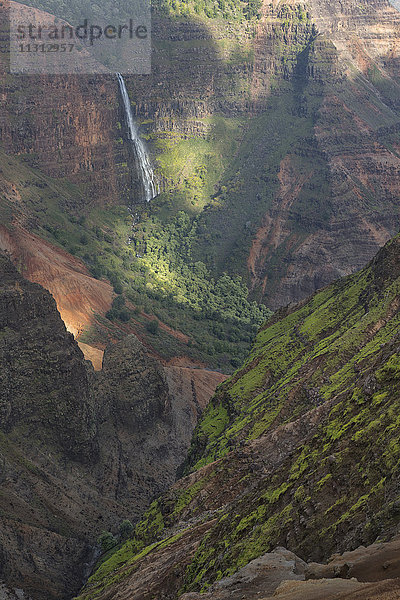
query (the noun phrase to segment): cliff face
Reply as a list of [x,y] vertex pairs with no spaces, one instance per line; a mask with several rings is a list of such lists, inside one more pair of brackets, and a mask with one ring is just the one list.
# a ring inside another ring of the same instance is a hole
[[[153,15],[153,74],[128,79],[127,83],[134,109],[149,146],[164,193],[159,204],[168,213],[182,207],[195,217],[193,258],[206,262],[213,270],[244,274],[254,295],[274,308],[304,297],[328,282],[362,267],[397,230],[400,224],[397,201],[399,172],[399,12],[386,1],[321,3],[310,2],[263,3],[260,21],[212,19],[199,16],[168,15],[168,6],[158,2]],[[10,153],[24,154],[48,174],[73,180],[80,190],[75,209],[85,211],[90,206],[135,201],[129,144],[120,142],[125,136],[116,80],[100,78],[30,78],[28,87],[18,77],[5,76],[1,83],[2,113],[0,124],[3,146]]]
[[105,314],[111,305],[113,293],[111,285],[107,282],[94,279],[82,261],[70,255],[66,251],[47,242],[23,227],[17,226],[10,230],[0,225],[0,246],[1,250],[8,252],[14,263],[21,268],[25,277],[31,281],[39,284],[49,291],[56,301],[58,310],[69,332],[76,337],[84,330],[90,328],[95,319],[94,314]]
[[[384,541],[399,533],[398,472],[399,447],[397,400],[399,396],[399,314],[400,240],[398,236],[386,245],[364,270],[327,287],[302,304],[278,312],[260,332],[248,361],[218,390],[197,427],[185,469],[188,474],[151,506],[129,542],[94,573],[79,598],[86,600],[113,598],[146,600],[162,592],[165,598],[175,598],[178,592],[188,592],[184,599],[196,598],[211,585],[209,598],[271,597],[327,599],[341,593],[354,593],[354,597],[379,598],[399,590],[399,579],[378,586],[359,584],[398,577],[398,537],[391,546],[380,543],[364,548],[376,540]],[[280,560],[269,554],[276,546],[284,546],[306,561],[330,560],[328,566],[305,564],[279,547]],[[282,579],[325,579],[321,584],[302,583],[277,589]],[[328,582],[331,577],[339,577],[344,581]],[[362,546],[356,551],[332,555]]]
[[21,588],[34,599],[69,598],[81,585],[95,552],[96,540],[102,530],[116,530],[123,519],[137,520],[154,495],[162,493],[175,479],[175,472],[184,459],[193,429],[201,410],[177,389],[169,390],[164,368],[146,354],[141,344],[133,335],[106,350],[103,371],[98,376],[87,364],[72,335],[67,332],[50,294],[38,285],[26,281],[4,256],[0,263],[0,358],[2,366],[0,378],[0,478],[2,486],[0,518],[0,578],[11,588]]
[[[72,335],[67,334],[57,311],[53,298],[40,287],[32,284],[25,291],[26,285],[8,262],[2,259],[1,316],[0,326],[3,331],[1,361],[2,366],[1,381],[1,430],[6,433],[22,426],[32,440],[41,435],[57,444],[68,457],[91,461],[96,456],[94,408],[88,373],[81,353],[74,342]],[[57,350],[61,339],[64,346],[62,354]],[[52,330],[52,336],[47,335]],[[54,405],[59,409],[54,411]]]
[[[103,205],[116,201],[121,192],[118,169],[118,157],[116,153],[114,129],[119,118],[115,91],[115,87],[105,80],[76,77],[54,77],[41,79],[33,76],[29,78],[29,86],[24,78],[6,76],[2,78],[0,132],[3,147],[8,153],[30,155],[32,163],[42,169],[47,174],[58,177],[66,177],[81,186],[87,204],[92,197],[95,204]],[[77,208],[84,208],[77,198]],[[114,92],[114,98],[109,96]]]
[[[362,267],[372,255],[399,228],[399,214],[396,205],[399,171],[398,153],[399,107],[399,57],[396,42],[400,27],[399,13],[387,2],[368,2],[360,4],[347,3],[307,3],[306,9],[315,29],[306,49],[300,54],[294,74],[294,100],[292,110],[302,117],[294,122],[290,112],[284,125],[270,125],[267,118],[265,126],[272,142],[277,127],[281,137],[288,136],[288,127],[298,128],[300,134],[292,136],[292,147],[280,145],[281,155],[275,165],[278,182],[274,193],[257,191],[269,204],[253,239],[247,262],[252,289],[274,309],[297,300],[337,278]],[[263,50],[262,72],[268,72],[266,51],[269,17],[259,25],[260,46]],[[271,164],[274,158],[264,150],[264,159],[258,166]],[[274,109],[285,113],[285,106]],[[264,143],[268,145],[268,137],[264,135]],[[274,185],[273,176],[267,183]],[[294,24],[287,27],[293,32]]]
[[[400,15],[387,1],[355,3],[263,3],[262,16],[257,26],[240,23],[234,28],[217,21],[184,21],[155,18],[153,71],[151,76],[128,82],[138,118],[146,119],[146,130],[151,139],[165,188],[179,197],[192,183],[193,175],[186,163],[209,170],[213,201],[201,212],[201,184],[189,197],[199,214],[197,221],[196,257],[220,271],[242,272],[246,262],[250,287],[255,295],[274,309],[307,296],[318,288],[363,266],[398,229],[400,224],[397,202],[399,171],[398,144],[399,118],[399,56],[397,42],[400,24]],[[191,157],[197,139],[205,140],[208,150],[216,153],[214,164],[208,164],[206,155],[197,161]],[[231,156],[222,167],[216,144],[228,138]],[[179,163],[179,150],[187,149]],[[218,176],[210,176],[217,163]]]
[[[80,76],[13,76],[8,73],[7,56],[3,53],[0,65],[1,78],[0,91],[0,135],[2,142],[2,149],[11,154],[27,155],[31,164],[39,168],[48,175],[60,178],[68,178],[81,188],[81,198],[76,198],[75,208],[82,211],[89,206],[102,206],[112,203],[123,203],[131,200],[129,186],[130,177],[127,168],[120,166],[127,161],[127,151],[115,141],[119,136],[117,125],[121,118],[117,87],[112,77]],[[7,29],[10,0],[4,0],[0,9],[0,28]],[[24,16],[26,11],[39,12],[19,4],[19,11],[24,22],[32,22],[32,15]]]
[[170,486],[174,480],[176,471],[185,458],[191,439],[193,430],[202,412],[191,392],[171,386],[168,370],[147,354],[137,338],[131,334],[118,343],[106,349],[103,361],[103,368],[97,379],[96,397],[101,399],[102,409],[99,424],[100,443],[102,450],[102,460],[96,468],[98,484],[105,495],[116,490],[119,498],[129,506],[129,512],[135,520],[140,517],[148,501]]

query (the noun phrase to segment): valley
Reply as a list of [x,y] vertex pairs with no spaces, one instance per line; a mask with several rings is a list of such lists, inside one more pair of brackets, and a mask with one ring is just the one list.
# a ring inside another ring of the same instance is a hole
[[[249,359],[226,383],[219,387],[195,431],[184,471],[186,475],[152,505],[136,528],[133,537],[93,573],[79,600],[138,597],[145,600],[161,593],[167,598],[200,598],[210,587],[210,597],[233,597],[229,585],[243,598],[243,586],[250,578],[234,576],[250,562],[282,546],[309,562],[340,561],[339,554],[360,547],[355,556],[379,540],[369,560],[374,564],[388,539],[397,534],[398,522],[398,402],[399,240],[398,236],[383,249],[366,269],[323,290],[304,303],[277,313],[259,333]],[[298,577],[285,573],[271,580],[267,557],[258,575],[265,578],[246,598],[258,598],[261,591],[273,593],[281,582],[291,579],[325,579],[324,585],[315,597],[322,600],[330,593],[350,592],[363,587],[347,581],[355,575],[362,583],[386,580],[385,567],[357,576],[350,556],[342,568],[308,566],[308,575],[296,570]],[[386,566],[394,569],[388,589],[399,590],[398,549],[391,554]]]
[[152,0],[152,67],[150,75],[101,74],[21,75],[10,72],[8,41],[10,7],[23,24],[28,15],[37,22],[48,12],[55,23],[76,16],[95,18],[101,8],[115,20],[129,17],[130,3],[42,0],[0,1],[0,600],[173,600],[281,598],[285,600],[392,599],[400,597],[398,442],[399,357],[400,11],[387,0],[273,0]]

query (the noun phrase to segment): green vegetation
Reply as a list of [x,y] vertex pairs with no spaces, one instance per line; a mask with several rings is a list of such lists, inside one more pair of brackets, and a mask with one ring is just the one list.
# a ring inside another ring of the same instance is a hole
[[103,552],[107,552],[116,546],[118,542],[111,532],[109,532],[103,531],[100,535],[97,541],[98,544],[101,548]]
[[[159,535],[162,531],[164,526],[163,518],[160,511],[159,503],[155,500],[143,517],[142,521],[135,527],[132,538],[127,541],[108,557],[100,562],[96,571],[89,579],[90,590],[89,594],[85,595],[85,600],[94,600],[102,592],[104,588],[111,581],[115,583],[130,574],[135,568],[136,563],[154,549],[160,548],[173,542],[179,535],[171,538],[165,541],[150,543],[151,539],[158,539]],[[118,569],[123,566],[130,566],[130,568],[124,570],[124,574],[118,574]]]
[[191,18],[200,16],[204,16],[210,19],[224,18],[231,21],[256,18],[259,18],[262,0],[153,0],[152,5],[157,12],[165,15],[182,18]]
[[[57,181],[40,173],[37,169],[29,165],[31,158],[27,157],[23,162],[0,151],[0,163],[5,179],[15,182],[21,196],[20,204],[35,224],[35,232],[52,243],[63,248],[85,262],[94,277],[110,279],[116,295],[105,319],[99,316],[93,328],[81,335],[81,341],[91,343],[108,340],[108,336],[119,337],[123,334],[119,327],[127,326],[148,338],[149,344],[166,357],[184,354],[229,372],[242,361],[258,328],[270,313],[264,306],[248,301],[248,290],[240,279],[224,275],[215,279],[203,263],[192,258],[190,249],[195,231],[193,222],[187,213],[180,211],[163,225],[159,217],[146,213],[147,207],[138,208],[134,229],[132,213],[124,206],[94,209],[85,216],[79,216],[79,206],[83,199],[79,188],[67,181]],[[10,228],[19,208],[15,204],[3,197],[0,207],[4,225]],[[160,321],[184,335],[174,335],[158,325]],[[71,206],[78,206],[76,212]]]
[[[299,244],[309,232],[315,213],[319,212],[321,221],[328,221],[332,212],[325,198],[331,196],[325,161],[314,148],[313,133],[321,98],[320,84],[306,81],[307,57],[301,62],[298,56],[311,49],[315,33],[311,22],[295,10],[285,12],[278,15],[282,25],[275,33],[281,43],[277,45],[277,72],[282,74],[271,75],[271,85],[274,89],[262,114],[254,116],[239,113],[240,117],[228,118],[220,113],[196,121],[204,131],[204,135],[186,134],[184,124],[180,120],[171,131],[167,129],[149,135],[159,172],[168,185],[168,191],[160,196],[151,206],[152,216],[163,224],[175,216],[180,209],[191,217],[190,253],[193,261],[204,263],[212,273],[248,276],[246,264],[252,243],[262,218],[275,199],[281,185],[279,174],[284,158],[299,181],[303,180],[296,203],[291,209],[293,234],[287,242],[287,247],[271,255],[266,297],[276,284],[276,274],[280,273],[286,252]],[[220,40],[218,51],[236,58],[245,70],[254,59],[246,45],[249,41],[246,37],[239,42],[245,50],[238,58],[235,45],[240,40]],[[250,100],[250,82],[243,78],[237,79],[234,74],[226,84],[234,97],[243,95]],[[286,31],[288,26],[297,41],[290,44],[285,43]],[[296,73],[296,79],[292,81],[281,78],[283,74]],[[163,52],[172,52],[169,44],[164,43]],[[284,22],[289,19],[291,25],[284,27]],[[135,98],[135,90],[132,86],[131,97]],[[185,133],[177,133],[182,126]],[[175,55],[171,54],[170,61],[175,60]]]
[[[249,20],[260,17],[261,0],[153,0],[152,5],[153,10],[160,14],[182,18],[190,18],[202,16],[211,19],[222,18],[232,20]],[[80,20],[88,19],[90,23],[101,23],[105,19],[114,24],[122,23],[137,13],[137,1],[131,0],[116,3],[108,0],[104,0],[100,3],[95,4],[87,0],[22,0],[22,3],[44,10],[73,23]]]
[[[298,82],[290,82],[286,75],[300,69],[298,57],[312,42],[314,32],[308,16],[301,7],[281,7],[276,15],[277,73],[271,82],[273,88],[279,83],[263,114],[253,117],[239,110],[234,118],[215,113],[196,119],[197,130],[192,132],[193,120],[170,118],[154,132],[149,119],[142,123],[142,133],[147,138],[166,189],[151,205],[134,207],[134,228],[131,213],[124,206],[93,210],[83,218],[78,205],[82,190],[64,181],[67,191],[65,202],[56,196],[61,184],[44,177],[34,168],[28,176],[32,181],[40,176],[43,186],[50,186],[57,192],[50,199],[42,188],[40,202],[31,203],[28,186],[23,199],[36,222],[38,233],[85,261],[94,277],[109,279],[121,300],[114,301],[106,320],[98,318],[90,331],[84,332],[80,341],[91,343],[108,341],[112,330],[114,338],[122,335],[123,328],[136,331],[159,353],[166,357],[183,354],[230,373],[242,363],[257,330],[271,312],[248,299],[246,262],[257,227],[279,190],[279,171],[282,160],[290,153],[290,161],[300,177],[305,177],[321,158],[314,156],[310,142],[319,101],[314,89],[307,97]],[[200,44],[207,51],[247,70],[254,59],[251,27],[243,24],[225,38],[185,41],[188,49]],[[183,9],[203,17],[214,8],[219,15],[246,21],[258,10],[258,2],[204,1],[157,3],[154,9],[182,16]],[[291,208],[297,224],[293,239],[288,240],[288,247],[294,248],[308,232],[307,212],[319,211],[322,218],[328,218],[329,210],[322,211],[314,189],[319,188],[319,197],[329,196],[322,164],[301,191],[298,208]],[[241,76],[242,68],[237,68],[232,76],[222,75],[221,86],[231,90],[232,98],[250,98],[251,81]],[[176,63],[176,44],[169,40],[158,41],[160,61]],[[271,257],[271,274],[267,283],[267,293],[274,287],[276,274],[284,258],[284,251]],[[121,141],[121,124],[116,123],[116,141]],[[286,35],[293,34],[296,42],[285,44]],[[134,104],[136,91],[133,85],[129,95]],[[162,323],[179,332],[174,336]],[[155,322],[161,322],[158,331],[152,331]],[[306,74],[304,64],[298,80]],[[177,77],[188,77],[178,69]],[[34,157],[25,158],[33,166]]]
[[93,3],[88,0],[22,0],[22,3],[48,12],[58,17],[66,20],[74,24],[79,22],[79,24],[83,23],[86,18],[90,24],[100,24],[105,20],[109,19],[109,24],[119,25],[123,23],[137,13],[137,0],[126,0],[123,2],[115,2],[111,0],[103,0],[97,4]]
[[[151,335],[150,344],[166,355],[182,352],[229,371],[233,367],[237,366],[247,350],[248,345],[259,326],[270,313],[264,306],[249,301],[247,288],[240,279],[223,274],[215,279],[201,261],[194,261],[191,256],[191,245],[195,233],[192,221],[183,210],[164,224],[155,216],[142,215],[134,230],[129,229],[130,216],[128,210],[121,209],[107,210],[108,232],[103,230],[99,240],[98,231],[99,224],[107,215],[102,211],[93,211],[87,220],[97,237],[84,246],[83,257],[90,267],[93,275],[108,277],[113,284],[115,292],[124,293],[125,303],[118,296],[106,317],[124,322],[134,321],[145,323],[145,330]],[[175,341],[171,351],[165,343],[165,334],[159,326],[159,321],[188,336],[190,342],[181,350]],[[153,316],[150,321],[143,320],[142,312]],[[131,303],[138,309],[135,313]]]
[[[258,437],[285,420],[293,419],[309,408],[311,399],[315,406],[347,390],[354,380],[354,371],[366,360],[372,358],[395,332],[400,320],[396,315],[369,340],[368,333],[381,314],[390,311],[390,306],[400,286],[397,279],[387,287],[387,297],[383,300],[379,291],[373,284],[374,277],[371,267],[346,280],[343,280],[316,294],[308,304],[282,319],[267,325],[259,334],[252,352],[243,369],[236,373],[230,383],[221,387],[206,413],[196,433],[189,463],[198,466],[225,454],[227,440]],[[222,401],[230,416],[222,435],[213,436],[205,430],[204,424],[213,419],[215,406]],[[304,391],[293,404],[287,402],[307,369],[311,371]],[[202,455],[199,463],[198,448],[202,448]],[[366,301],[370,310],[364,309]]]
[[[173,19],[191,19],[211,30],[222,26],[219,19],[230,19],[239,33],[226,39],[184,40],[177,51],[204,48],[223,68],[232,63],[240,75],[222,75],[219,87],[230,91],[235,118],[200,110],[196,121],[173,113],[152,131],[150,119],[141,123],[166,189],[151,205],[136,207],[134,217],[125,206],[91,210],[84,218],[76,208],[79,188],[43,177],[36,169],[25,166],[17,172],[23,199],[38,233],[85,261],[95,278],[108,277],[117,295],[100,328],[86,332],[83,341],[103,340],[104,330],[114,324],[113,337],[131,328],[141,333],[156,351],[167,357],[181,353],[228,371],[241,366],[254,333],[271,314],[265,307],[249,300],[245,280],[250,247],[263,216],[282,191],[299,184],[295,200],[283,217],[291,236],[269,254],[265,294],[272,292],[292,251],[330,219],[335,208],[330,203],[333,187],[325,157],[316,143],[315,132],[325,84],[308,77],[309,57],[318,58],[321,69],[333,66],[314,43],[316,32],[304,6],[279,5],[271,25],[275,41],[274,65],[263,113],[246,114],[239,106],[250,106],[252,81],[242,76],[253,67],[252,35],[260,7],[260,1],[204,0],[157,0],[153,9]],[[263,327],[246,362],[215,395],[197,428],[185,472],[207,469],[180,484],[151,506],[128,540],[99,565],[82,597],[90,600],[137,570],[145,557],[174,543],[182,534],[181,519],[215,519],[182,578],[181,591],[204,590],[215,580],[231,573],[278,544],[288,543],[304,557],[317,558],[337,550],[345,532],[351,542],[369,543],[399,526],[398,469],[400,461],[399,415],[398,300],[400,289],[396,240],[387,249],[392,261],[386,277],[382,262],[323,290],[302,306],[276,315]],[[296,430],[298,423],[305,425],[302,440],[265,476],[254,476],[252,457],[243,469],[240,454],[231,451],[276,432]],[[389,149],[397,148],[398,138],[389,106],[383,108],[356,78],[348,88],[330,88],[349,109],[349,121],[355,111],[368,127],[382,125],[381,138]],[[396,88],[373,66],[365,73],[371,83],[389,99],[395,99]],[[156,41],[161,61],[176,63],[176,40]],[[356,182],[364,192],[362,212],[376,209],[377,198],[363,182]],[[0,208],[9,228],[16,208],[5,201]],[[18,170],[17,162],[3,156],[4,170]],[[305,418],[313,409],[317,417],[311,425]],[[220,494],[231,501],[215,507]],[[48,0],[49,9],[61,7],[59,2]],[[205,63],[191,63],[198,72]],[[192,100],[182,93],[182,104]],[[124,143],[118,130],[117,145]]]
[[126,519],[121,522],[121,523],[119,527],[119,534],[121,539],[124,540],[128,538],[132,533],[134,529],[134,528],[130,520]]
[[185,509],[195,498],[197,494],[204,486],[210,479],[207,477],[203,477],[198,481],[191,486],[181,489],[178,493],[176,498],[174,498],[173,505],[174,508],[172,513],[169,517],[170,519],[174,519],[181,515],[181,514]]
[[153,320],[148,323],[146,327],[147,331],[152,334],[155,335],[157,335],[159,330],[159,322],[155,320]]
[[[400,292],[400,235],[386,246],[367,268],[322,290],[302,306],[284,311],[272,318],[260,332],[248,361],[219,389],[197,428],[187,468],[197,469],[219,457],[208,469],[180,482],[153,507],[154,521],[148,515],[138,526],[131,542],[135,548],[128,560],[135,560],[136,543],[147,544],[139,551],[157,553],[157,539],[163,538],[163,543],[171,543],[178,523],[213,519],[212,523],[180,581],[180,592],[204,590],[215,580],[233,573],[253,559],[282,543],[304,558],[322,560],[336,551],[390,537],[399,527],[400,401],[399,317],[398,300]],[[242,463],[238,452],[228,452],[250,439],[261,437],[274,430],[274,446],[281,444],[282,458],[268,456],[268,437],[246,453]],[[291,451],[283,450],[297,430],[301,435]],[[114,579],[101,577],[101,589],[108,589]],[[97,598],[90,584],[81,598]],[[207,512],[212,505],[212,518]],[[279,426],[291,424],[287,430]]]

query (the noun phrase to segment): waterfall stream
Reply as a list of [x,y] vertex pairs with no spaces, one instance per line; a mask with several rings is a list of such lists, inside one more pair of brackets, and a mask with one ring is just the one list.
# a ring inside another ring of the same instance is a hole
[[129,135],[137,161],[138,170],[140,175],[143,188],[145,202],[149,202],[159,193],[153,169],[150,162],[149,157],[143,142],[140,137],[134,119],[131,105],[128,93],[123,76],[119,72],[117,75],[120,89],[124,105],[128,127]]

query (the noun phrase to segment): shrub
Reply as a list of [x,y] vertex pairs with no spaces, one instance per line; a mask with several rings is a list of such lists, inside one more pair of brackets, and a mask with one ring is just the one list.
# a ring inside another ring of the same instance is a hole
[[119,320],[126,323],[130,320],[131,316],[130,312],[128,309],[124,308],[120,311],[119,310],[118,316]]
[[121,523],[119,527],[119,533],[121,538],[123,539],[127,539],[130,535],[132,532],[134,528],[130,520],[126,519],[121,522]]
[[118,295],[113,301],[112,304],[112,308],[118,310],[122,309],[125,305],[125,299],[122,295]]
[[90,271],[93,277],[97,279],[99,279],[101,278],[103,274],[103,270],[100,265],[96,264],[90,267]]
[[111,321],[115,320],[118,316],[118,314],[116,310],[112,309],[108,310],[110,311],[107,311],[106,315],[105,315],[107,319],[108,319]]
[[115,279],[111,282],[113,286],[113,288],[115,293],[119,295],[123,293],[123,288],[122,284],[119,280]]
[[153,320],[149,322],[148,322],[146,326],[147,331],[152,334],[154,335],[158,334],[159,328],[159,323],[157,320]]
[[110,550],[117,545],[117,541],[116,539],[111,532],[103,531],[100,535],[97,540],[97,542],[101,547],[103,552],[106,552]]

